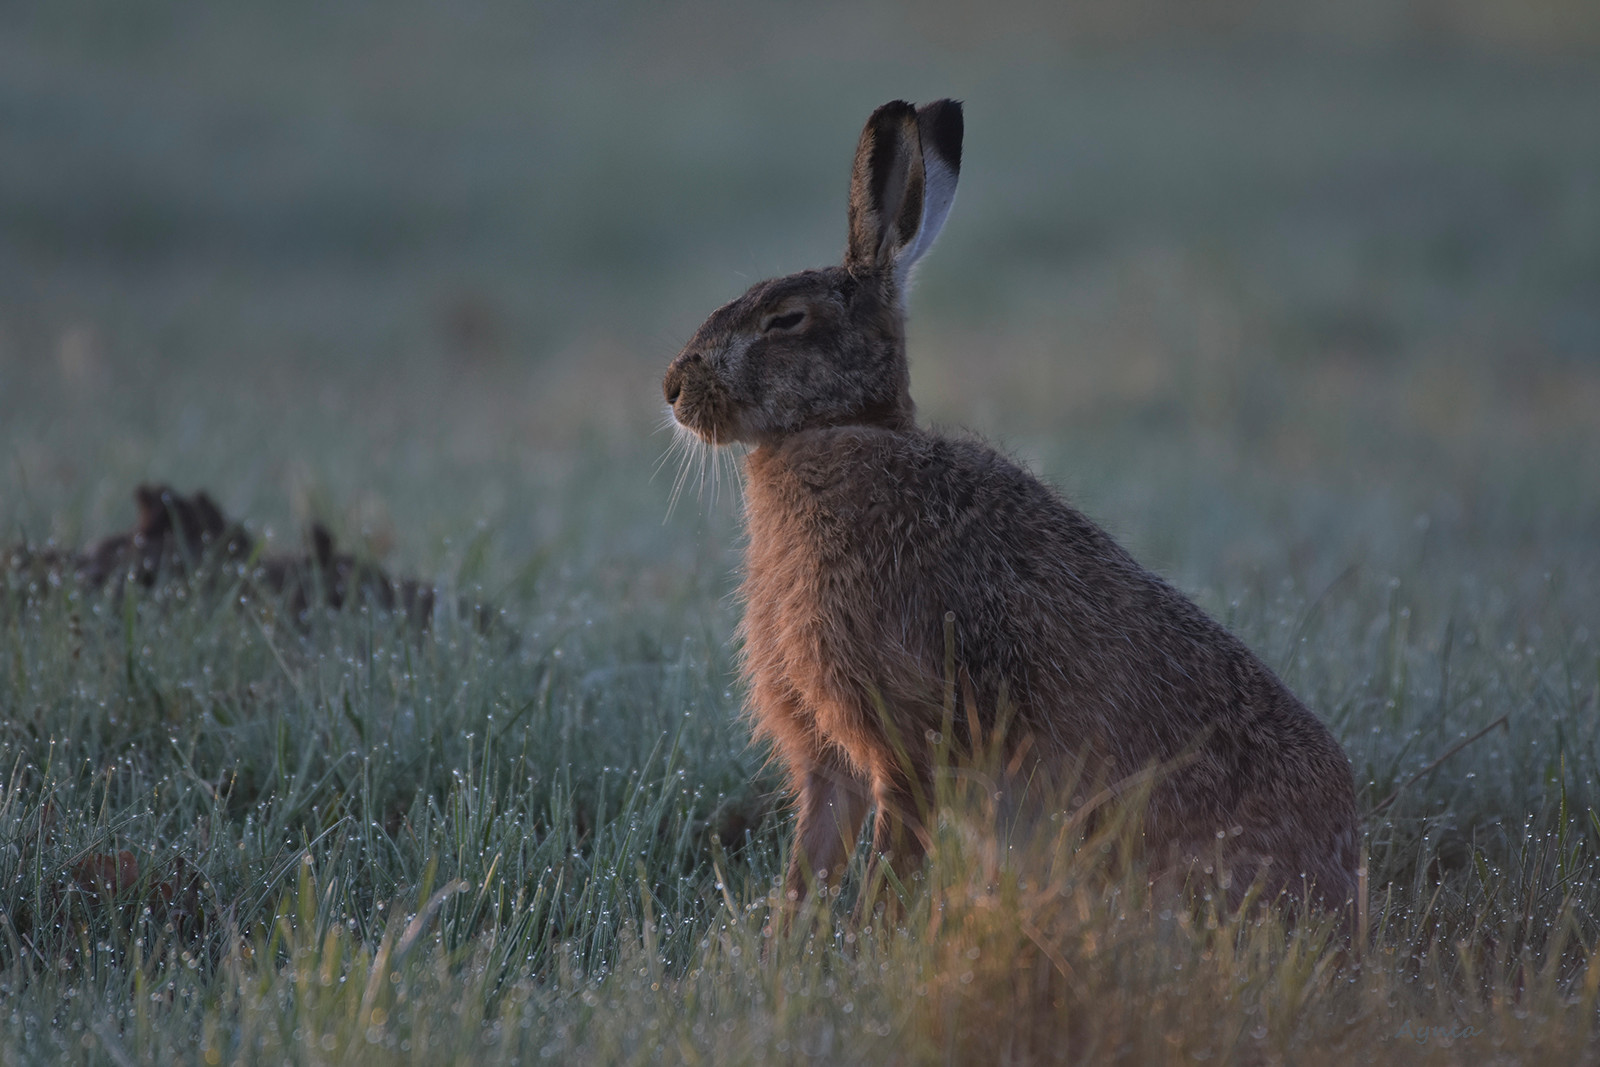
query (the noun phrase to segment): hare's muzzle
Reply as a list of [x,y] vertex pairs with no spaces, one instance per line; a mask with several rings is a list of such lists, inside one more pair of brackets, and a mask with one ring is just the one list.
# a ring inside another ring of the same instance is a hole
[[682,355],[673,361],[666,374],[663,383],[664,394],[668,404],[675,409],[682,395],[685,380],[689,372],[688,368],[695,365],[702,365],[705,361],[699,352],[690,352]]
[[663,381],[663,393],[678,422],[708,442],[725,442],[731,439],[731,404],[710,363],[700,351],[690,351],[679,356],[668,369]]

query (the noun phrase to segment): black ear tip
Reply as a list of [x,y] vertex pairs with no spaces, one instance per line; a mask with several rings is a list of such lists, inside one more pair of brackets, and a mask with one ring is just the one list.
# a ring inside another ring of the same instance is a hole
[[918,110],[919,133],[926,149],[930,147],[953,166],[959,169],[964,131],[963,102],[952,99],[942,99],[929,103]]
[[890,135],[895,131],[904,127],[906,123],[916,120],[917,112],[913,105],[903,100],[893,100],[880,106],[873,111],[866,124],[868,129]]

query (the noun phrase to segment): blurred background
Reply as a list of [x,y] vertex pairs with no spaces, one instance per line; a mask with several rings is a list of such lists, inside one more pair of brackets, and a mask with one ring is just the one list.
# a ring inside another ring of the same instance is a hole
[[128,525],[139,480],[203,489],[281,544],[311,518],[403,570],[488,585],[514,600],[563,567],[578,587],[657,599],[701,573],[713,595],[729,587],[736,507],[689,496],[663,525],[673,468],[662,470],[660,372],[704,315],[761,277],[838,261],[849,160],[864,116],[885,99],[963,98],[969,131],[958,205],[910,300],[913,391],[926,420],[980,431],[1035,465],[1157,566],[1192,588],[1234,590],[1265,575],[1314,589],[1355,561],[1404,571],[1444,545],[1464,572],[1491,556],[1511,584],[1567,573],[1571,612],[1592,618],[1600,523],[1600,10],[1590,0],[1279,2],[760,3],[138,4],[60,0],[0,8],[0,541],[79,541]]

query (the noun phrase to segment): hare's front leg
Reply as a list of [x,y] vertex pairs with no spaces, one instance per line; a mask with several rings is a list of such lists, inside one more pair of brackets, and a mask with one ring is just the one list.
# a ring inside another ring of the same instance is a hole
[[826,886],[842,877],[871,801],[871,788],[849,764],[843,752],[828,743],[819,730],[816,713],[773,666],[771,650],[752,641],[750,681],[752,714],[759,734],[769,738],[787,772],[796,808],[796,823],[783,893],[791,908],[805,899],[813,883]]
[[795,769],[798,819],[785,884],[785,897],[792,905],[804,900],[812,882],[825,886],[842,875],[863,823],[869,802],[867,788],[842,762],[820,752],[807,767]]
[[932,798],[925,793],[921,797],[903,776],[880,773],[874,778],[873,791],[876,810],[870,863],[867,884],[871,885],[876,873],[876,864],[887,861],[897,877],[903,881],[916,868],[931,846],[931,840],[921,816]]

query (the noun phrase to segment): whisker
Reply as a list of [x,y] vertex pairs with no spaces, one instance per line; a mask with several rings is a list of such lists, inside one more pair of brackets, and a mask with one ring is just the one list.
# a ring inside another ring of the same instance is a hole
[[697,494],[697,499],[704,501],[705,497],[707,479],[706,475],[707,467],[712,458],[709,446],[703,442],[698,450],[698,468],[697,475],[698,479]]
[[708,458],[711,471],[711,486],[709,502],[709,507],[714,510],[719,494],[721,463],[721,448],[720,450],[714,433],[711,452]]
[[652,482],[658,476],[663,468],[674,455],[680,451],[680,446],[675,438],[664,450],[654,465],[650,477]]
[[737,453],[730,448],[724,450],[724,457],[728,465],[730,483],[736,487],[738,511],[743,512],[746,504],[746,486],[740,470],[740,459],[743,452]]
[[700,444],[699,439],[679,424],[672,449],[679,453],[679,469],[670,494],[664,523],[670,519],[689,476],[692,461],[696,446]]
[[696,496],[713,510],[724,495],[722,488],[724,481],[734,486],[737,493],[737,506],[742,512],[745,502],[745,487],[739,461],[743,451],[720,441],[714,433],[711,441],[705,440],[676,421],[669,413],[661,428],[673,430],[673,437],[656,463],[652,475],[652,481],[670,462],[676,462],[677,469],[674,475],[663,524],[670,520],[690,480],[696,481]]
[[685,444],[681,432],[682,428],[672,410],[669,406],[665,412],[653,435],[668,431],[672,434],[665,449],[653,467],[650,479],[652,482],[671,458],[684,450]]

